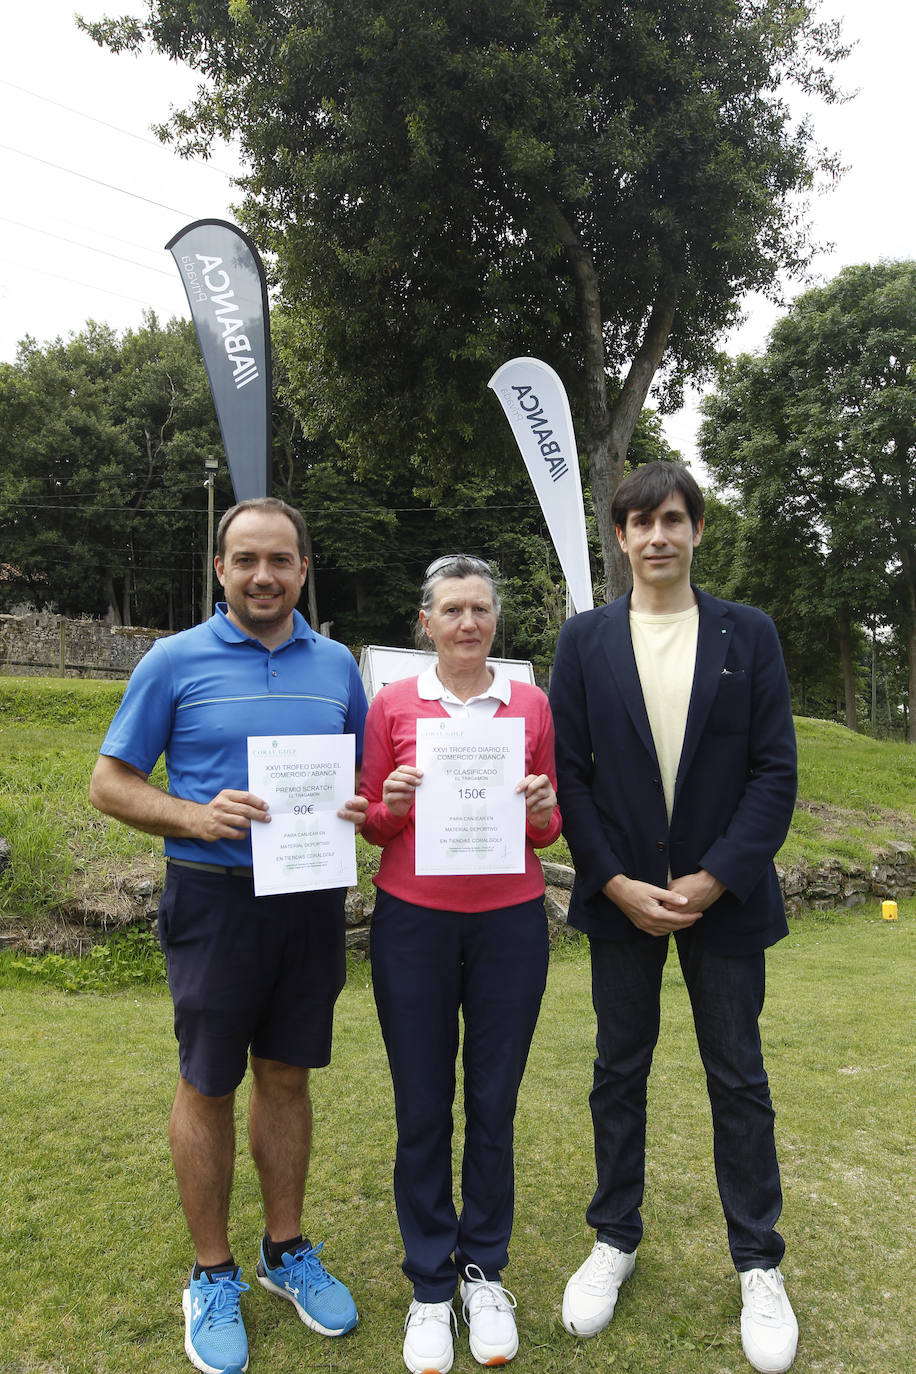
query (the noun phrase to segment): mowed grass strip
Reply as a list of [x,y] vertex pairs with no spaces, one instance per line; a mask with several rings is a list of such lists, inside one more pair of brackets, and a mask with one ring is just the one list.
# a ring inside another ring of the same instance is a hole
[[[0,1371],[172,1374],[185,1368],[179,1295],[192,1257],[176,1194],[167,1145],[167,1119],[177,1070],[169,998],[164,988],[75,995],[19,984],[0,989],[1,1223],[4,1262],[0,1298]],[[916,1256],[916,1165],[913,1154],[913,992],[916,969],[916,901],[902,901],[897,923],[883,922],[876,906],[803,918],[769,955],[769,990],[762,1028],[775,1103],[785,1194],[786,1275],[801,1327],[797,1374],[906,1374],[916,1345],[916,1313],[910,1292]],[[561,1329],[559,1311],[564,1283],[592,1245],[583,1214],[595,1182],[588,1097],[594,1039],[587,955],[573,944],[554,958],[518,1113],[516,1225],[506,1282],[519,1298],[519,1372],[628,1371],[632,1374],[734,1374],[748,1370],[740,1349],[738,1285],[730,1263],[713,1175],[709,1114],[685,990],[672,952],[665,977],[662,1032],[650,1085],[646,1233],[633,1280],[624,1287],[612,1327],[591,1342],[576,1342]],[[244,1088],[239,1095],[239,1151],[231,1230],[235,1253],[253,1290],[242,1300],[252,1348],[252,1373],[398,1371],[409,1288],[400,1271],[401,1250],[390,1190],[395,1137],[390,1082],[366,976],[351,979],[339,1003],[333,1064],[314,1075],[315,1143],[305,1222],[332,1270],[350,1282],[362,1316],[357,1330],[337,1342],[316,1336],[255,1283],[254,1264],[262,1222],[256,1178],[244,1145]],[[476,1370],[462,1328],[454,1374]]]

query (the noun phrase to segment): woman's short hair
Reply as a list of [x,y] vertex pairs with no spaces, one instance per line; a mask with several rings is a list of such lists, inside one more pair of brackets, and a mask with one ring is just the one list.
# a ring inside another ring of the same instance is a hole
[[[475,576],[482,577],[488,586],[497,618],[501,612],[501,603],[495,576],[489,563],[478,557],[460,553],[440,556],[431,563],[426,570],[421,587],[420,609],[428,615],[433,605],[436,587],[442,579],[453,578],[462,579]],[[416,639],[419,646],[423,647],[429,643],[423,624],[418,618],[416,629]]]

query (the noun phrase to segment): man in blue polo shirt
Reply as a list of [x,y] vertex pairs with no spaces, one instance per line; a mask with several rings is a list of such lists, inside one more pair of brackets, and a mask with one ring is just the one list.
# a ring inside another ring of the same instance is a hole
[[[234,1095],[251,1060],[249,1142],[261,1184],[266,1226],[257,1266],[257,1279],[269,1291],[292,1302],[304,1323],[325,1335],[341,1335],[357,1324],[357,1310],[346,1287],[326,1271],[312,1242],[302,1236],[302,1212],[311,1133],[308,1069],[329,1063],[334,1005],[344,981],[344,890],[254,897],[250,825],[270,822],[265,802],[247,790],[248,735],[353,733],[360,760],[366,702],[356,662],[345,647],[314,634],[296,608],[307,570],[304,521],[297,510],[272,497],[233,506],[219,524],[215,568],[227,600],[205,624],[157,642],[136,668],[106,737],[93,774],[89,798],[98,809],[140,830],[165,837],[167,875],[158,916],[174,1007],[180,1075],[170,1123],[170,1143],[184,1212],[197,1255],[183,1298],[186,1354],[202,1374],[239,1374],[248,1368],[248,1346],[239,1303],[245,1285],[228,1241],[228,1215],[235,1154]],[[338,814],[361,827],[367,803],[355,794]],[[150,784],[147,777],[161,754],[165,754],[169,793]]]

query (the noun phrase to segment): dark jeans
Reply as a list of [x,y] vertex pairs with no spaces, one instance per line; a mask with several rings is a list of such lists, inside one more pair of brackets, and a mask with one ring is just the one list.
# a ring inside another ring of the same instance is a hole
[[[723,958],[707,951],[690,928],[674,936],[691,1003],[698,1043],[705,1070],[713,1120],[715,1169],[733,1263],[738,1271],[776,1266],[782,1259],[785,1244],[774,1226],[783,1205],[774,1137],[774,1117],[762,1055],[758,1021],[765,995],[765,954]],[[594,1131],[598,1185],[586,1216],[599,1238],[626,1252],[634,1251],[644,1233],[639,1209],[644,1195],[647,1081],[659,1032],[661,979],[669,941],[664,937],[619,941],[591,939],[592,989],[598,1024],[593,1088],[590,1099]]]
[[[465,1264],[478,1264],[487,1278],[496,1279],[507,1263],[514,1208],[513,1128],[517,1097],[546,981],[549,940],[543,898],[483,913],[442,912],[414,906],[379,890],[371,927],[373,988],[392,1075],[398,1131],[394,1181],[395,1203],[405,1250],[403,1268],[420,1302],[450,1301]],[[453,1200],[452,1139],[460,1010],[464,1021],[463,1049],[465,1126],[461,1184],[462,1212],[458,1218]]]

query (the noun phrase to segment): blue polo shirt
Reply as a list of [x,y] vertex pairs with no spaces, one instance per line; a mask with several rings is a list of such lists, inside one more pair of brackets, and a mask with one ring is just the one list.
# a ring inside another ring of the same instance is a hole
[[[148,775],[164,752],[171,794],[204,804],[224,788],[248,790],[247,737],[268,734],[355,734],[357,763],[361,758],[367,703],[356,661],[345,646],[316,634],[296,610],[293,614],[292,638],[272,651],[228,620],[225,603],[218,603],[216,612],[206,623],[156,642],[134,670],[99,752],[119,759]],[[240,840],[165,839],[165,853],[170,856],[230,866],[252,864],[250,836]]]

